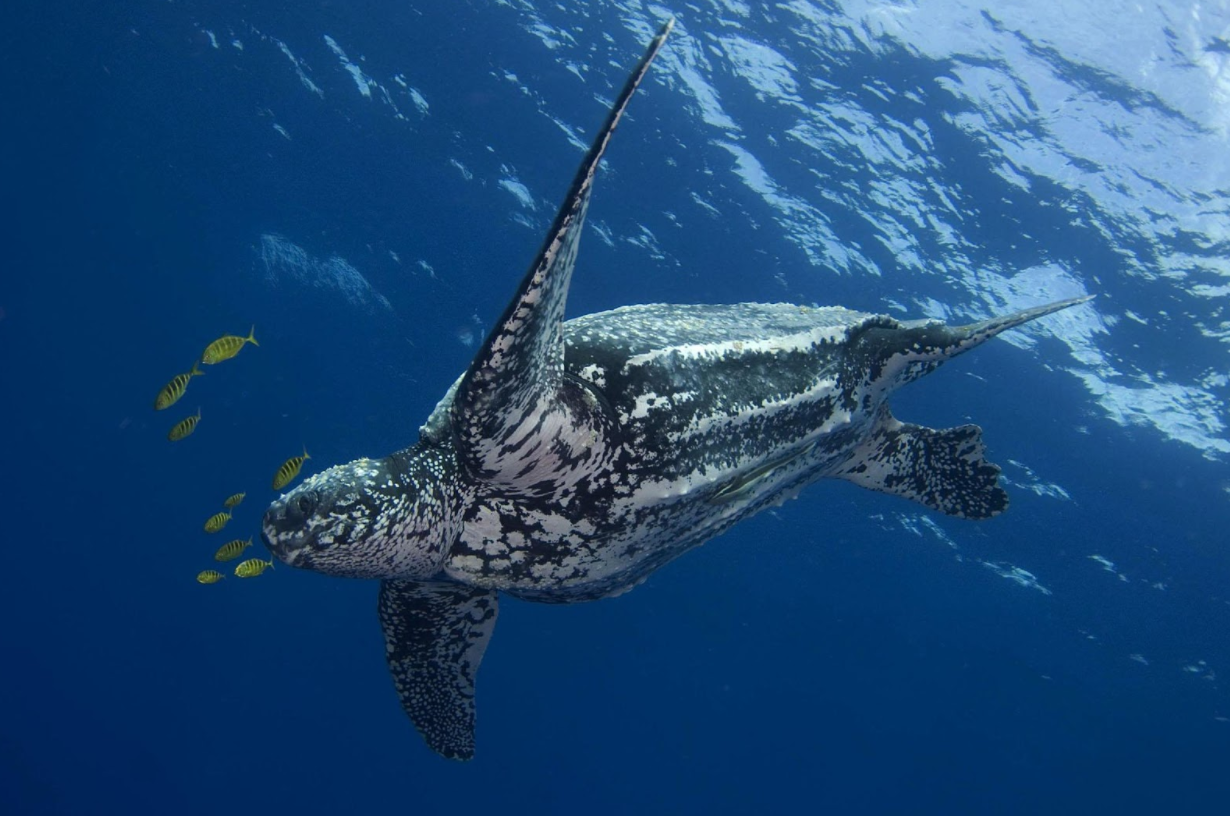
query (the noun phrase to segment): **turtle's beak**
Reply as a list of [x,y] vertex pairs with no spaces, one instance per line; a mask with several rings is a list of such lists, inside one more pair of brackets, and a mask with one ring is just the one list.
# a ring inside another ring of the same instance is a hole
[[280,560],[291,566],[295,566],[304,552],[307,544],[302,514],[294,503],[287,503],[284,497],[273,502],[267,511],[263,520],[261,537],[269,551]]
[[274,546],[268,534],[262,531],[261,538],[268,551],[280,559],[282,558],[281,554]]

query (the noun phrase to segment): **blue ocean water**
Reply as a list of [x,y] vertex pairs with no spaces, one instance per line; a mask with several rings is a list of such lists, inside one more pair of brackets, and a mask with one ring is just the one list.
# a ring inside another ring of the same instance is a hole
[[[6,813],[521,812],[1147,813],[1221,807],[1230,788],[1230,594],[1226,323],[1230,11],[1206,4],[1092,2],[1058,16],[1050,4],[686,3],[372,2],[276,4],[76,1],[7,7],[0,51],[7,112],[0,150],[6,197],[0,289],[0,445],[4,558],[0,696],[0,810]],[[595,192],[569,307],[574,315],[637,302],[785,301],[963,320],[1087,292],[1095,302],[978,349],[896,396],[897,416],[938,427],[978,421],[1014,501],[1006,516],[974,524],[842,483],[823,483],[669,565],[625,597],[567,608],[506,601],[478,682],[478,756],[464,765],[433,756],[401,712],[385,668],[373,585],[276,568],[255,580],[196,584],[220,539],[256,534],[276,465],[308,446],[310,469],[405,447],[506,303],[627,70],[669,12],[679,24],[616,136]],[[171,411],[153,412],[153,395],[216,337],[255,326],[261,346],[207,371]],[[199,525],[237,490],[249,494],[224,535],[208,537]],[[200,407],[197,433],[172,445],[167,428]]]

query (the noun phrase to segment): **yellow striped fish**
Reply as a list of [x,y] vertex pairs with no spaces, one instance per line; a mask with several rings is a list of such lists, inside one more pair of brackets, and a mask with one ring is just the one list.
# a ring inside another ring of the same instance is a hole
[[169,432],[167,438],[171,441],[178,441],[183,439],[193,433],[201,417],[200,407],[197,414],[186,418],[175,425]]
[[207,533],[215,533],[223,529],[232,517],[231,512],[218,512],[212,516],[204,523],[203,528]]
[[236,558],[248,547],[252,545],[252,537],[245,541],[238,539],[229,542],[218,549],[213,558],[219,562],[232,560]]
[[196,580],[202,584],[211,584],[216,583],[224,578],[224,575],[214,570],[204,570],[197,574]]
[[241,492],[232,495],[224,501],[224,507],[233,508],[240,504],[246,496],[246,493]]
[[214,341],[208,345],[202,355],[201,362],[210,365],[235,357],[246,343],[250,343],[255,346],[259,346],[254,337],[254,327],[253,325],[247,338],[234,335],[226,335]]
[[179,400],[185,393],[189,381],[192,377],[203,374],[195,361],[191,371],[177,375],[158,393],[154,404],[155,410],[162,410],[169,407]]
[[305,447],[302,455],[289,459],[283,463],[277,471],[272,482],[273,489],[279,490],[287,485],[297,477],[303,464],[306,460],[311,458]]
[[267,561],[258,558],[254,558],[243,561],[235,567],[234,573],[237,577],[246,578],[258,576],[263,573],[266,569],[274,567],[272,559]]

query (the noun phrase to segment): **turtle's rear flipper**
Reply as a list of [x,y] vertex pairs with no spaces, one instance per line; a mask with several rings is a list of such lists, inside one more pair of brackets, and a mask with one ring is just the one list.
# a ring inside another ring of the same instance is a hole
[[467,760],[473,757],[475,720],[475,677],[498,614],[498,592],[453,584],[384,579],[379,596],[379,612],[386,643],[386,657],[402,706],[431,749],[450,759]]
[[1001,469],[985,459],[980,427],[974,425],[938,430],[898,421],[885,408],[880,412],[875,429],[840,470],[832,475],[870,489],[907,498],[949,515],[982,520],[998,514],[1007,508],[1008,496],[997,481]]

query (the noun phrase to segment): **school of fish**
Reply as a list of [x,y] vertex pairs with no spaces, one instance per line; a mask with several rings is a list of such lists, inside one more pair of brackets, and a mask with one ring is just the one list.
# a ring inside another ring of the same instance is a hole
[[[169,408],[183,398],[192,379],[205,373],[201,370],[200,365],[212,365],[235,358],[246,345],[258,346],[254,324],[246,337],[238,335],[225,335],[209,343],[189,371],[176,375],[158,393],[154,402],[154,409],[160,411]],[[236,492],[222,502],[223,509],[211,515],[203,524],[204,532],[211,534],[221,531],[229,523],[247,492]],[[272,483],[273,490],[281,490],[298,477],[305,461],[311,458],[304,446],[302,454],[288,459],[275,471]],[[255,578],[273,567],[273,559],[249,558],[236,565],[232,573],[239,578]],[[203,414],[199,407],[195,414],[187,416],[173,425],[167,434],[167,439],[174,442],[183,440],[195,432]],[[224,544],[214,552],[214,561],[227,562],[240,557],[253,542],[253,536],[246,539],[237,538]],[[215,569],[204,569],[196,575],[197,582],[204,585],[219,583],[227,576]]]

